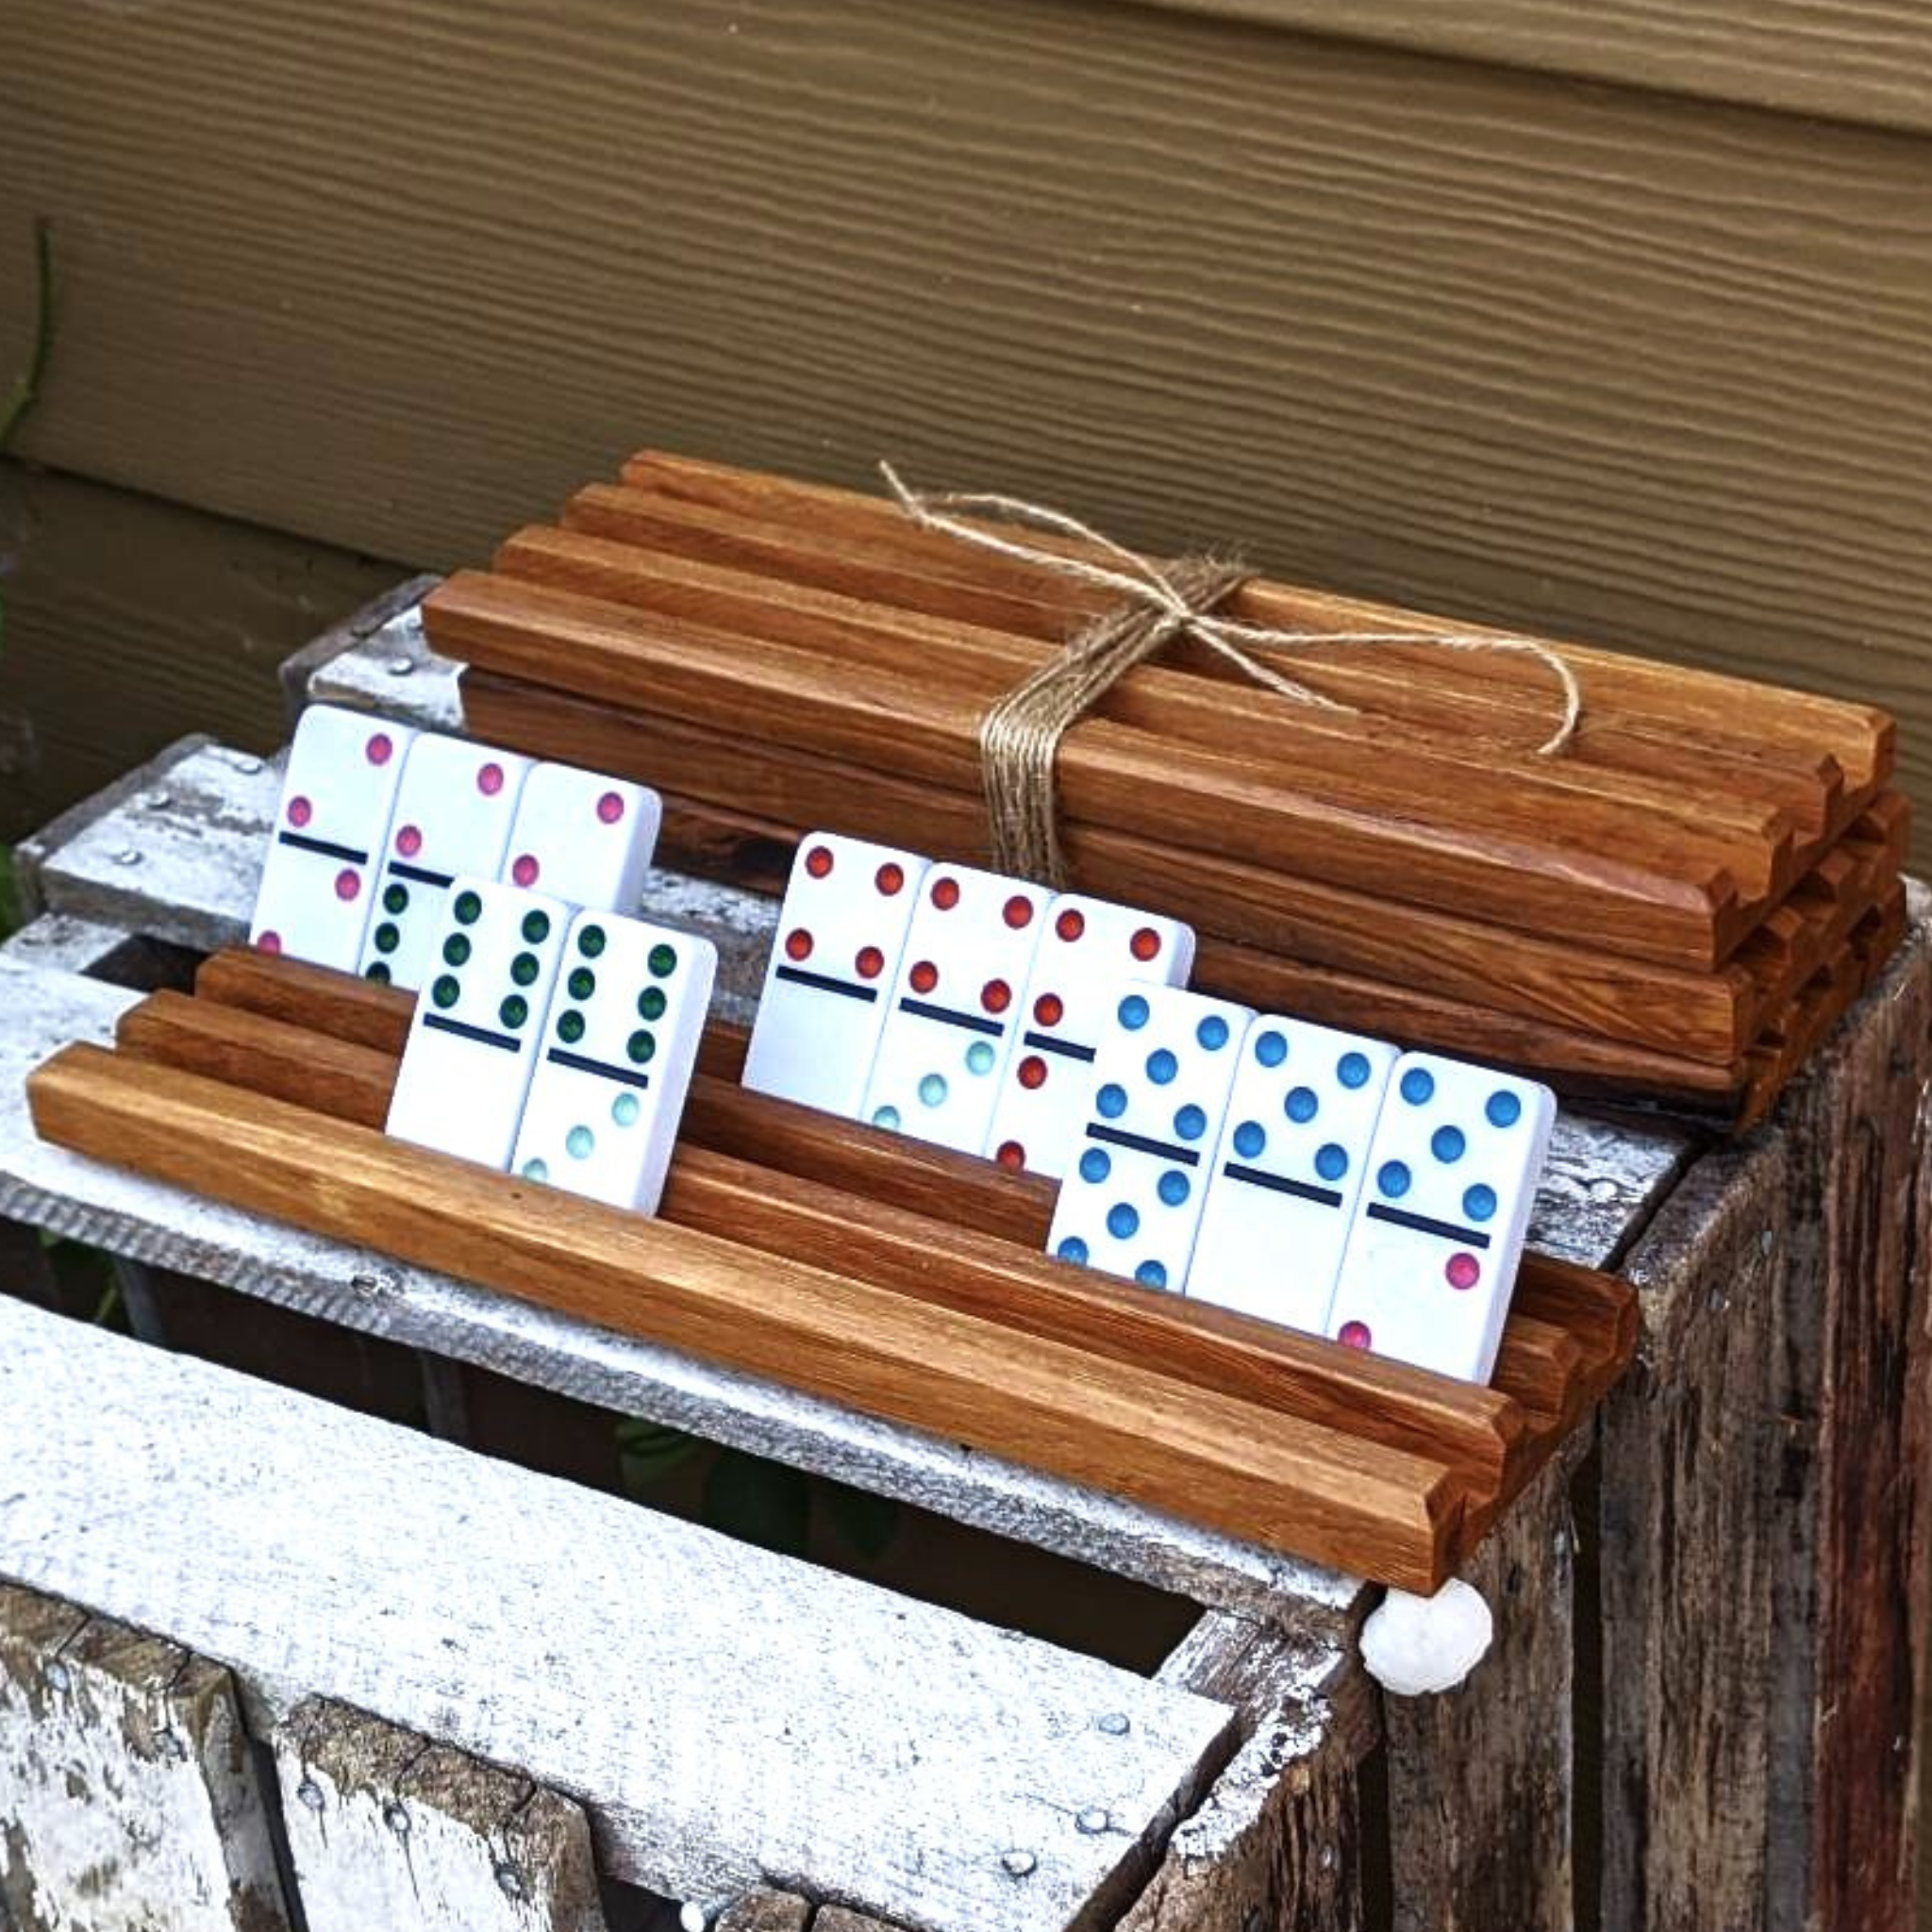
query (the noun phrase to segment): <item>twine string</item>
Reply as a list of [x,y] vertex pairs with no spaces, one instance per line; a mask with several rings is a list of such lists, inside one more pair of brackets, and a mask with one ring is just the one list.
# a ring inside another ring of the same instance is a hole
[[[1001,869],[1059,886],[1067,876],[1058,839],[1054,765],[1059,739],[1122,675],[1182,635],[1216,652],[1251,680],[1292,703],[1352,715],[1353,708],[1280,674],[1257,655],[1401,644],[1531,656],[1547,668],[1561,691],[1562,717],[1537,754],[1557,757],[1573,741],[1580,720],[1583,698],[1574,673],[1556,651],[1538,641],[1491,632],[1459,633],[1420,629],[1319,631],[1257,625],[1216,615],[1217,608],[1254,575],[1245,565],[1210,557],[1189,557],[1161,566],[1062,511],[996,492],[917,492],[908,488],[889,462],[880,470],[898,507],[922,529],[1113,592],[1120,607],[1087,623],[1061,649],[987,711],[979,735],[994,863]],[[1034,545],[983,525],[989,518],[1073,539],[1109,561]]]

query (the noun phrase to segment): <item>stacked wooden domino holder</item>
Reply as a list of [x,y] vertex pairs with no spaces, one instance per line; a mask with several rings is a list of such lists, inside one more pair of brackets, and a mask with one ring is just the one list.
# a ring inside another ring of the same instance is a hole
[[[1062,742],[1058,767],[1065,849],[1078,888],[1187,918],[1201,934],[1195,985],[1248,1004],[1518,1069],[1575,1096],[1689,1114],[1735,1129],[1759,1120],[1803,1059],[1879,971],[1903,931],[1907,803],[1891,786],[1893,726],[1884,714],[1852,704],[1581,647],[1561,647],[1584,690],[1580,732],[1561,756],[1538,756],[1560,711],[1549,670],[1528,656],[1399,643],[1297,655],[1291,674],[1349,709],[1299,708],[1257,686],[1191,641],[1130,673]],[[889,500],[648,453],[569,500],[558,526],[523,529],[500,546],[491,571],[453,576],[424,606],[429,641],[461,664],[469,728],[485,740],[636,775],[667,793],[664,856],[684,870],[777,890],[799,834],[824,825],[971,863],[987,860],[976,737],[982,713],[1114,593],[918,528]],[[1469,627],[1256,580],[1227,608],[1244,622],[1300,629],[1468,635]]]
[[1527,1255],[1491,1387],[1454,1381],[1274,1325],[1051,1261],[1041,1252],[1052,1208],[1052,1185],[744,1090],[742,1032],[715,1021],[707,1036],[659,1217],[648,1219],[390,1140],[381,1131],[412,1006],[408,994],[314,966],[242,949],[207,959],[192,995],[157,992],[125,1013],[112,1049],[73,1044],[36,1070],[28,1085],[37,1129],[52,1141],[245,1208],[793,1386],[1277,1549],[1373,1579],[1427,1592],[1465,1564],[1485,1531],[1623,1371],[1638,1339],[1634,1292],[1611,1276]]

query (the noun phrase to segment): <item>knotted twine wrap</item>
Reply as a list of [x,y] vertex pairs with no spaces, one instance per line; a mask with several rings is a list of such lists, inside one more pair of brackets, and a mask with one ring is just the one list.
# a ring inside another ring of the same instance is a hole
[[[889,462],[880,462],[881,474],[899,507],[921,528],[1118,593],[1123,604],[1085,625],[1061,649],[990,708],[980,723],[979,739],[992,865],[1001,872],[1061,888],[1068,878],[1058,839],[1055,764],[1060,739],[1119,678],[1177,637],[1187,636],[1212,649],[1255,681],[1292,703],[1352,715],[1355,708],[1285,677],[1252,654],[1257,651],[1290,653],[1319,648],[1416,644],[1456,650],[1532,655],[1549,669],[1563,692],[1562,719],[1537,755],[1557,757],[1574,741],[1583,707],[1577,679],[1557,653],[1539,641],[1490,633],[1452,633],[1415,629],[1324,632],[1264,627],[1221,617],[1215,611],[1256,573],[1238,562],[1193,555],[1163,565],[1113,541],[1091,526],[1044,506],[991,492],[926,493],[910,491]],[[1115,560],[1114,568],[980,527],[971,517],[991,517],[1073,538]]]

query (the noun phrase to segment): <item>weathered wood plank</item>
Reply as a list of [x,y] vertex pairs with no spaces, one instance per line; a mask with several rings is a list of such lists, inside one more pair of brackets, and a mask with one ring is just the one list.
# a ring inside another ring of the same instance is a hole
[[[266,750],[278,738],[276,664],[321,627],[371,596],[394,573],[391,566],[140,494],[0,462],[0,556],[5,558],[6,647],[0,654],[0,842],[12,841],[189,729],[211,730]],[[33,279],[12,272],[15,248],[25,242],[9,216],[0,221],[0,281],[12,292]],[[0,364],[11,381],[14,335],[0,327]]]
[[1932,959],[1924,893],[1915,891],[1913,930],[1876,991],[1849,1019],[1763,1133],[1697,1162],[1631,1257],[1630,1273],[1645,1294],[1646,1327],[1638,1365],[1603,1411],[1605,1925],[1705,1924],[1788,1932],[1909,1925],[1919,1662],[1925,1640],[1926,1201],[1925,1088],[1931,1066]]
[[[76,1606],[0,1581],[0,1912],[24,1932],[287,1932],[290,1923],[275,1864],[266,1812],[228,1674],[173,1643],[92,1616]],[[17,1457],[4,1462],[12,1487]],[[0,1410],[0,1439],[12,1427]]]
[[309,1698],[275,1726],[272,1740],[290,1849],[308,1932],[368,1932],[375,1926],[424,1932],[606,1932],[587,1823],[580,1807],[532,1781],[326,1700]]
[[1232,1703],[1241,1714],[1243,1744],[1203,1800],[1177,1827],[1161,1862],[1121,1925],[1123,1932],[1203,1932],[1209,1927],[1280,1927],[1285,1932],[1357,1932],[1362,1922],[1358,1763],[1374,1740],[1374,1697],[1350,1646],[1294,1642],[1237,1617],[1212,1613],[1203,1619],[1161,1669],[1160,1678]]
[[[221,0],[75,14],[59,0],[18,0],[0,59],[0,237],[43,208],[59,225],[66,292],[58,358],[24,448],[42,459],[329,541],[427,563],[474,556],[641,440],[858,483],[883,453],[935,487],[998,487],[1062,505],[1138,542],[1244,541],[1272,572],[1439,609],[1795,676],[1928,716],[1923,637],[1932,381],[1924,363],[1932,242],[1919,140],[1441,60],[1171,11],[1012,0],[840,0],[804,18],[785,0],[739,7],[724,35],[706,0],[659,7],[645,36],[618,0],[577,0],[481,34],[458,0],[356,1],[322,17],[279,0],[240,18]],[[1793,89],[1832,52],[1896,100],[1919,101],[1924,29],[1895,6],[1821,22],[1821,3],[1739,4],[1702,36],[1695,17],[1657,49],[1658,72],[1686,73],[1721,43]],[[1639,15],[1661,37],[1669,0],[1569,10],[1576,41]],[[25,340],[30,277],[0,275],[0,341]],[[1925,803],[1932,737],[1913,732],[1908,774]],[[649,229],[625,249],[640,180],[655,192]],[[221,75],[224,112],[188,112]]]
[[1496,1622],[1496,1641],[1464,1686],[1441,1696],[1385,1699],[1390,1835],[1396,1932],[1483,1932],[1506,1924],[1514,1932],[1568,1932],[1573,1924],[1574,1548],[1568,1490],[1591,1433],[1583,1430],[1525,1491],[1463,1574],[1491,1605]]
[[[351,1703],[579,1797],[591,1810],[608,1874],[674,1896],[715,1896],[766,1875],[791,1888],[884,1911],[927,1932],[1024,1932],[1067,1926],[1218,1759],[1231,1718],[1224,1707],[438,1441],[9,1303],[0,1303],[0,1373],[9,1476],[0,1498],[0,1571],[110,1613],[144,1621],[242,1670],[272,1704],[311,1693]],[[260,1535],[262,1496],[301,1537]],[[1023,1874],[1003,1861],[1017,1847],[1034,1860]],[[1125,1732],[1099,1724],[1112,1711],[1129,1715]]]

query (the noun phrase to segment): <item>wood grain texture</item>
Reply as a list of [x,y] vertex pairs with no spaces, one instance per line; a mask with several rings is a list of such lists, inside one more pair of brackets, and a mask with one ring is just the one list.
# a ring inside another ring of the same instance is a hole
[[492,1766],[359,1711],[316,1698],[306,1699],[275,1725],[271,1740],[290,1850],[308,1932],[363,1932],[379,1925],[417,1932],[606,1932],[587,1821],[580,1807],[517,1772]]
[[276,666],[318,629],[362,604],[394,575],[392,568],[353,555],[74,478],[0,462],[0,558],[4,558],[5,648],[0,651],[0,841],[12,841],[188,730],[218,731],[236,743],[271,749],[282,734]]
[[1446,1695],[1383,1699],[1396,1932],[1484,1932],[1504,1924],[1526,1932],[1572,1932],[1574,1872],[1574,1549],[1568,1490],[1587,1441],[1577,1438],[1529,1487],[1463,1574],[1490,1605],[1497,1624],[1493,1646],[1466,1683]]
[[[271,1706],[327,1695],[576,1795],[591,1808],[608,1874],[676,1897],[714,1898],[759,1882],[847,1901],[926,1932],[1061,1932],[1220,1757],[1231,1715],[1224,1705],[700,1530],[652,1512],[225,1372],[0,1302],[8,1481],[0,1494],[0,1569],[187,1640],[247,1674]],[[302,1536],[260,1535],[261,1494],[272,1493]],[[1023,1880],[1000,1863],[1014,1845],[1037,1859]],[[1077,1815],[1105,1808],[1117,1829],[1080,1831]],[[192,1543],[170,1531],[189,1507],[201,1531]]]
[[[0,1576],[0,1920],[24,1932],[81,1932],[165,1925],[167,1932],[286,1932],[291,1924],[271,1845],[268,1816],[229,1674],[175,1643],[89,1613],[75,1604],[14,1586]],[[0,1416],[9,1480],[16,1475],[14,1424]]]
[[[44,207],[65,226],[60,353],[25,448],[42,458],[339,544],[432,562],[472,556],[643,439],[857,483],[888,453],[920,484],[1001,487],[1063,504],[1137,543],[1242,542],[1275,574],[1432,608],[1789,675],[1927,716],[1920,635],[1932,395],[1923,359],[1932,246],[1918,141],[1143,9],[1077,4],[758,0],[723,31],[702,0],[659,8],[647,37],[612,0],[482,28],[451,0],[351,5],[317,24],[284,1],[243,16],[221,0],[75,18],[55,0],[8,9],[0,134],[0,234]],[[1845,44],[1794,0],[1725,39],[1825,54]],[[1832,14],[1874,29],[1886,88],[1915,97],[1905,15],[1871,6]],[[0,276],[0,339],[25,340],[27,276]],[[438,300],[425,306],[414,267],[434,248]],[[1922,741],[1908,767],[1922,799],[1930,763]]]
[[1177,1827],[1161,1862],[1122,1923],[1122,1932],[1206,1932],[1208,1927],[1259,1925],[1290,1932],[1359,1932],[1362,1908],[1358,1762],[1375,1740],[1375,1714],[1371,1690],[1349,1648],[1291,1643],[1239,1618],[1211,1614],[1203,1618],[1161,1669],[1159,1678],[1234,1705],[1242,1728],[1242,1744],[1203,1801]]
[[1765,1134],[1698,1162],[1631,1258],[1647,1316],[1638,1370],[1605,1407],[1603,1510],[1606,1729],[1606,1924],[1716,1922],[1744,1927],[1906,1928],[1911,1924],[1910,1823],[1920,1748],[1913,1724],[1926,1618],[1924,1435],[1927,1404],[1924,1088],[1931,1066],[1932,969],[1918,895],[1911,935],[1874,991],[1792,1091]]
[[1485,0],[1446,9],[1421,0],[1153,0],[1186,11],[1373,42],[1395,47],[1747,105],[1925,132],[1932,130],[1926,104],[1932,82],[1932,40],[1918,10],[1879,0],[1613,0],[1583,9],[1557,0]]
[[[27,1084],[36,1129],[56,1143],[335,1239],[368,1239],[401,1260],[435,1267],[608,1328],[633,1333],[921,1428],[1322,1564],[1427,1592],[1443,1581],[1459,1549],[1465,1491],[1447,1464],[1246,1404],[938,1307],[911,1304],[869,1283],[539,1187],[198,1076],[155,1069],[77,1043],[38,1069]],[[223,1159],[239,1136],[251,1149],[246,1164]]]
[[[1095,717],[1066,734],[1055,760],[1058,794],[1070,819],[1264,867],[1287,851],[1303,874],[1507,924],[1512,915],[1557,938],[1703,970],[1722,962],[1793,879],[1788,871],[1743,883],[1727,842],[1580,800],[1544,794],[1527,819],[1514,816],[1500,798],[1465,824],[1437,824],[1416,810],[1417,795],[1388,761],[1347,748],[1318,771],[1260,759],[1238,742],[1219,751]],[[979,721],[1006,681],[963,688],[909,668],[872,675],[849,654],[771,643],[501,576],[458,572],[425,600],[425,625],[437,650],[483,669],[706,730],[729,729],[792,753],[818,753],[924,787],[971,794],[980,779]],[[1790,866],[1789,827],[1777,846],[1779,865]]]

